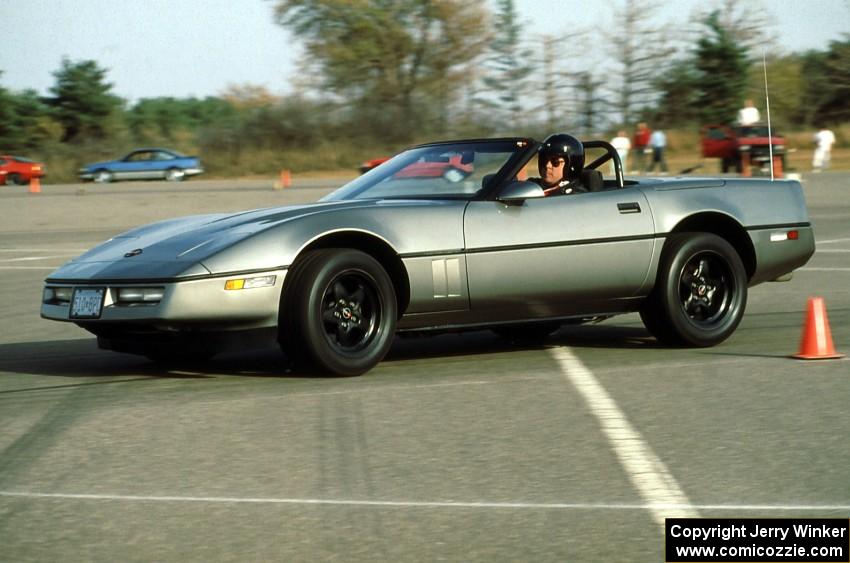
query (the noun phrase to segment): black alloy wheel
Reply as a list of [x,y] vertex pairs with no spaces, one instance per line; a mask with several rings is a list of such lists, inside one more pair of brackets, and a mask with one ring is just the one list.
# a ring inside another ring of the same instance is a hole
[[340,354],[354,354],[367,347],[375,336],[381,319],[381,302],[376,293],[374,279],[365,272],[356,270],[347,270],[336,277],[326,287],[321,305],[325,336],[329,344]]
[[323,373],[346,376],[359,375],[374,367],[386,354],[392,343],[398,314],[395,290],[389,276],[381,265],[370,255],[354,249],[317,249],[306,253],[298,258],[285,279],[279,318],[279,340],[284,351],[301,367],[313,367]]
[[678,233],[671,236],[663,254],[655,288],[642,307],[640,312],[647,329],[663,343],[703,347],[716,345],[730,336],[742,319],[747,299],[747,276],[739,255],[725,239],[709,233]]
[[728,264],[722,257],[714,252],[707,251],[695,254],[682,269],[679,282],[679,297],[684,312],[693,323],[699,326],[710,327],[727,313],[730,305],[730,296],[734,290],[733,277]]

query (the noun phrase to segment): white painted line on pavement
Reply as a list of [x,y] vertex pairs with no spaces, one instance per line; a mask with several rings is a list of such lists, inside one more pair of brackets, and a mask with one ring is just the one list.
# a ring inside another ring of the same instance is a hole
[[564,376],[580,393],[599,422],[613,449],[633,485],[644,500],[655,521],[664,530],[665,518],[695,518],[699,515],[666,466],[655,454],[639,432],[632,426],[616,403],[589,370],[567,347],[551,348],[550,353],[560,366]]
[[71,253],[77,253],[85,251],[89,249],[59,248],[0,248],[0,252],[18,253],[21,252],[65,252],[69,253],[68,255],[73,255]]
[[822,240],[817,240],[816,243],[817,245],[828,244],[833,244],[843,242],[850,242],[850,238],[838,238],[840,239]]
[[51,271],[56,269],[60,266],[0,266],[0,270],[44,270]]
[[274,504],[418,508],[503,509],[622,510],[686,510],[691,512],[695,509],[705,510],[748,511],[850,511],[850,504],[838,505],[747,504],[706,504],[692,505],[637,503],[544,503],[522,502],[472,502],[450,501],[403,501],[381,500],[250,497],[185,496],[157,495],[80,494],[66,493],[43,493],[27,491],[0,491],[0,497],[15,498],[40,499],[145,502],[221,503],[228,504]]
[[850,249],[818,249],[815,254],[828,253],[850,253]]
[[34,261],[52,259],[65,257],[65,255],[53,255],[49,256],[32,256],[26,257],[10,258],[0,259],[0,263],[24,262],[29,261]]
[[794,271],[796,272],[799,271],[842,271],[842,272],[846,271],[850,271],[850,268],[840,268],[818,267],[804,267]]

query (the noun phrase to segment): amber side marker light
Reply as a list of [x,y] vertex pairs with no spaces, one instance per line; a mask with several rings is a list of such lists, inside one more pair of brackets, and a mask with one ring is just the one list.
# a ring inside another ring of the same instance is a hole
[[249,278],[243,278],[226,280],[224,290],[238,290],[272,286],[275,284],[276,276],[272,275],[270,276],[264,276]]

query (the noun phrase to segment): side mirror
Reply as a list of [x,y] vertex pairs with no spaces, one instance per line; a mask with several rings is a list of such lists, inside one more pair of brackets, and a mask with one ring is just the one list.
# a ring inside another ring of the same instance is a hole
[[522,204],[526,199],[541,198],[545,196],[544,192],[541,186],[533,182],[527,181],[513,181],[505,187],[497,198],[497,200],[510,205]]

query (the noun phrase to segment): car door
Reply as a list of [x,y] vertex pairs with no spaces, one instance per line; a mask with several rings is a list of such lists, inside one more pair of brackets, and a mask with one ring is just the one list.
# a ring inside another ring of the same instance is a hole
[[149,151],[137,151],[130,154],[121,161],[115,164],[113,172],[116,178],[129,180],[145,178],[145,172],[149,155]]
[[470,301],[472,310],[504,313],[505,318],[518,317],[527,318],[592,313],[599,310],[597,303],[636,296],[646,284],[655,241],[653,220],[647,199],[636,186],[613,190],[525,200],[522,204],[509,205],[498,201],[473,201],[468,206],[464,221]]
[[734,152],[734,141],[735,137],[731,129],[722,125],[711,125],[703,127],[702,133],[702,154],[704,158],[730,158]]
[[165,178],[167,170],[174,164],[175,157],[169,153],[162,151],[154,151],[151,156],[151,160],[149,161],[148,178]]

